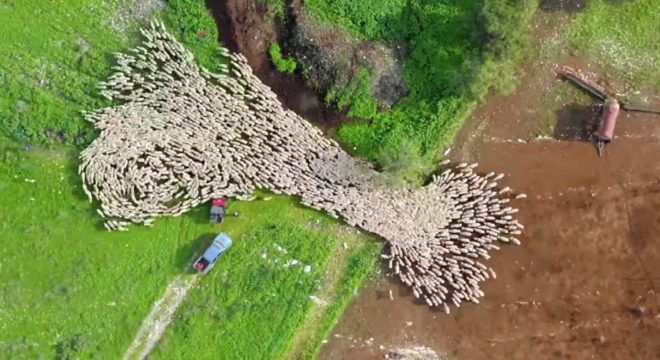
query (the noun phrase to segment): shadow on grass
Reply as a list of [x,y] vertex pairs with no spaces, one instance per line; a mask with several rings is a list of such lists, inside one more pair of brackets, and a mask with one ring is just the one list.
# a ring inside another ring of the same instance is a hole
[[[81,177],[77,175],[79,161],[77,152],[68,152],[65,161],[65,178],[73,196],[80,201],[89,202],[89,200],[83,189],[83,185]],[[88,217],[95,220],[95,229],[101,231],[105,231],[105,227],[103,225],[103,221],[101,217],[95,210],[100,208],[98,201],[94,200],[89,208],[86,210]]]
[[187,212],[185,216],[192,220],[196,224],[209,224],[210,222],[209,218],[210,208],[210,203],[204,203]]
[[206,233],[196,238],[195,240],[188,242],[177,250],[175,261],[175,264],[178,269],[182,269],[183,274],[195,273],[191,266],[194,259],[202,253],[213,241],[217,234],[213,233]]
[[594,106],[587,106],[576,104],[570,104],[558,110],[556,116],[557,121],[553,131],[553,138],[562,141],[570,141],[589,142],[591,133],[596,130],[597,122],[597,113]]

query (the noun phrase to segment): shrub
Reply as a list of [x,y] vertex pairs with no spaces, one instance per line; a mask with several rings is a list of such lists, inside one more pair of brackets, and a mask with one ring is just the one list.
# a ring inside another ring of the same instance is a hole
[[378,111],[378,107],[371,94],[371,85],[370,87],[371,74],[369,70],[365,68],[361,68],[356,73],[351,82],[343,88],[328,92],[325,97],[326,103],[335,105],[340,109],[348,108],[348,115],[352,117],[367,119],[375,117]]
[[271,60],[277,71],[283,73],[288,74],[292,74],[295,70],[298,64],[292,59],[283,57],[280,46],[276,43],[272,43],[269,48],[269,53]]
[[285,16],[285,9],[286,5],[284,0],[261,0],[261,3],[267,5],[272,12],[272,16],[276,18],[284,20]]
[[325,21],[341,26],[354,36],[366,39],[378,39],[384,37],[388,31],[385,25],[391,17],[395,16],[406,6],[407,0],[365,0],[361,1],[349,0],[307,0],[305,3],[305,9]]
[[210,70],[217,70],[220,63],[218,53],[219,48],[218,39],[218,31],[214,20],[205,5],[203,1],[195,0],[168,0],[166,9],[163,15],[166,24],[168,28],[193,54],[198,63]]

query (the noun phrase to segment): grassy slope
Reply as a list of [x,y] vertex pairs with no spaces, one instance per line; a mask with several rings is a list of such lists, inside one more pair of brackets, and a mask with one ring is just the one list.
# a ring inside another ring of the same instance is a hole
[[430,162],[437,157],[441,147],[448,145],[459,127],[488,89],[505,90],[510,91],[516,84],[516,65],[522,57],[528,27],[536,4],[536,0],[506,1],[493,1],[469,0],[465,1],[371,0],[358,2],[347,0],[310,0],[305,2],[305,9],[319,19],[342,27],[360,39],[407,45],[409,52],[403,67],[404,79],[411,93],[389,112],[379,114],[361,78],[342,92],[330,94],[330,98],[340,105],[351,104],[349,115],[370,120],[369,124],[348,124],[339,129],[338,138],[357,153],[377,162],[386,169],[411,178],[428,172]]
[[41,355],[51,358],[59,352],[87,358],[100,353],[109,358],[116,358],[122,354],[142,320],[171,278],[180,271],[190,254],[189,240],[215,230],[203,223],[205,215],[199,212],[185,217],[160,221],[154,229],[136,228],[127,233],[107,233],[99,228],[99,218],[80,190],[80,180],[73,168],[75,164],[74,152],[36,149],[27,155],[15,146],[3,144],[0,177],[0,230],[2,234],[2,258],[0,268],[0,281],[3,285],[0,307],[0,352],[9,358],[35,358]]
[[[307,296],[319,287],[326,291],[331,281],[319,282],[329,257],[344,242],[351,243],[354,250],[348,254],[357,265],[346,278],[353,284],[371,270],[378,248],[377,244],[355,235],[334,236],[338,227],[317,212],[296,207],[291,198],[277,197],[272,200],[232,204],[231,210],[243,214],[216,228],[206,223],[207,209],[199,209],[184,217],[159,220],[153,228],[136,227],[127,232],[108,233],[99,229],[99,219],[81,192],[79,178],[72,168],[74,152],[37,149],[27,154],[16,146],[3,144],[0,180],[0,192],[11,195],[0,198],[0,229],[4,237],[0,278],[4,290],[0,302],[0,351],[12,358],[34,358],[37,354],[53,355],[59,352],[84,357],[100,354],[109,358],[117,357],[126,349],[143,318],[169,281],[185,267],[192,256],[219,231],[226,231],[237,241],[215,272],[203,279],[175,323],[176,330],[165,348],[172,352],[198,356],[219,353],[245,354],[251,351],[253,338],[244,335],[252,331],[263,333],[259,341],[271,342],[273,346],[262,348],[261,358],[274,359],[285,354],[297,329],[303,322],[312,305]],[[269,264],[259,256],[266,248],[274,259],[277,251],[271,246],[276,242],[289,249],[290,256],[312,266],[311,274],[304,274],[300,265],[285,269],[280,264]],[[338,289],[331,294],[341,294],[336,305],[346,301],[352,293]],[[303,345],[307,352],[313,352],[319,339],[315,338]],[[260,300],[251,307],[241,301],[247,294]],[[324,325],[326,332],[339,315],[333,312]],[[202,346],[210,337],[217,346]],[[316,229],[310,229],[307,224],[318,224]]]
[[[112,62],[111,53],[124,49],[137,40],[135,26],[127,26],[124,32],[118,33],[113,31],[112,24],[119,21],[116,15],[117,9],[126,5],[126,1],[115,0],[105,1],[69,0],[42,2],[0,2],[0,31],[3,35],[0,45],[0,115],[2,122],[0,134],[22,142],[52,143],[56,141],[82,145],[89,143],[95,135],[91,128],[82,118],[80,111],[98,108],[110,104],[98,96],[96,89],[98,82],[109,75]],[[172,0],[162,17],[178,37],[191,49],[202,65],[214,69],[217,62],[217,31],[214,22],[207,13],[202,2],[194,0]]]
[[[351,256],[356,263],[347,278],[360,278],[372,268],[378,244],[367,242],[366,237],[342,231],[334,223],[307,210],[289,208],[290,200],[282,197],[276,197],[268,201],[235,204],[231,210],[251,214],[247,217],[229,218],[223,226],[234,238],[239,239],[219,268],[205,278],[178,313],[173,327],[168,330],[154,358],[173,359],[228,357],[235,359],[278,359],[286,355],[299,328],[309,314],[316,306],[309,296],[321,291],[332,297],[340,289],[330,289],[329,284],[336,285],[333,278],[323,278],[328,268],[335,270],[337,253],[343,252],[342,256]],[[305,353],[314,353],[320,339],[313,337],[302,345]],[[312,331],[321,324],[307,321],[304,326]],[[340,292],[344,298],[349,298],[353,290]],[[342,249],[343,242],[351,245],[351,252]],[[329,325],[333,325],[339,314],[332,314]],[[305,274],[304,267],[310,265],[310,272]],[[339,267],[339,277],[345,268]],[[261,226],[255,227],[253,222],[258,222]]]
[[[117,1],[110,1],[107,6],[101,6],[101,2],[90,6],[85,0],[74,0],[65,2],[49,2],[46,6],[41,2],[4,2],[0,4],[0,33],[4,34],[0,46],[0,88],[3,95],[0,99],[0,115],[4,125],[1,131],[20,141],[36,140],[44,142],[54,140],[55,135],[48,136],[47,131],[73,138],[67,140],[81,143],[90,140],[89,126],[73,119],[80,119],[79,110],[97,108],[107,103],[92,95],[98,80],[105,77],[109,70],[106,58],[108,52],[126,47],[127,41],[112,33],[108,26],[98,26],[98,19],[111,19],[115,8],[119,5]],[[20,101],[25,104],[25,109],[21,110]]]
[[626,2],[615,2],[600,0],[589,1],[586,11],[579,14],[569,30],[569,36],[571,44],[578,54],[600,65],[613,72],[616,77],[624,79],[631,84],[637,86],[648,86],[659,92],[660,87],[660,2],[656,0],[641,0]]
[[[54,140],[80,145],[86,144],[94,135],[78,112],[107,104],[96,95],[95,85],[110,72],[111,52],[123,50],[136,41],[134,28],[129,27],[124,35],[114,34],[107,25],[121,2],[72,1],[34,5],[3,2],[0,6],[0,30],[7,35],[0,40],[0,102],[1,134],[14,141],[2,140],[0,156],[0,224],[2,228],[0,274],[3,290],[0,296],[0,352],[10,358],[91,357],[116,358],[126,349],[142,320],[168,283],[182,268],[200,245],[220,229],[206,225],[206,208],[199,209],[181,218],[159,220],[154,228],[135,228],[127,233],[106,233],[98,227],[100,219],[82,196],[76,171],[76,152],[72,147],[40,148],[26,154],[12,141],[52,144]],[[337,301],[315,318],[319,323],[310,325],[311,304],[299,300],[295,308],[281,301],[265,304],[251,313],[236,317],[236,323],[222,323],[239,330],[244,319],[253,318],[254,331],[269,334],[278,345],[261,354],[267,358],[283,353],[300,325],[310,336],[297,347],[304,353],[314,353],[327,332],[337,319],[355,287],[372,268],[378,245],[334,236],[335,229],[323,215],[297,208],[292,199],[279,198],[268,203],[232,204],[243,213],[237,224],[229,222],[222,227],[238,238],[249,229],[253,229],[254,244],[295,231],[297,236],[289,240],[291,247],[299,246],[299,256],[316,265],[314,279],[342,241],[355,241],[355,251],[348,252],[349,264],[338,276],[345,284],[325,278],[315,285]],[[161,17],[204,66],[213,69],[217,61],[217,31],[201,0],[171,0]],[[239,273],[220,267],[218,272],[241,281],[260,275],[262,264],[245,257],[256,250],[238,241],[234,250],[225,260],[231,264],[240,264]],[[290,314],[280,325],[289,330],[287,339],[280,333],[269,333],[257,326],[270,326],[262,318],[284,311]],[[268,284],[279,288],[283,296],[292,296],[286,289],[299,289],[286,278]],[[189,348],[176,346],[180,332],[176,332],[166,350],[175,353]],[[250,338],[242,337],[231,344],[237,349],[248,349]],[[237,296],[237,293],[213,292],[212,299]],[[306,225],[311,221],[322,221],[321,229],[310,231]],[[267,224],[278,223],[285,218],[283,228],[267,229]],[[316,238],[327,239],[326,246],[317,247]],[[212,286],[212,279],[202,279],[202,287]],[[26,23],[35,24],[26,31]],[[202,311],[197,316],[207,319]]]

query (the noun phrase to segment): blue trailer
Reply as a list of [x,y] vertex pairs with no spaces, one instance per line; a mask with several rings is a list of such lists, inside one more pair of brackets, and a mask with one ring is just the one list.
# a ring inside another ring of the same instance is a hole
[[193,267],[198,273],[205,274],[211,270],[222,255],[231,247],[232,243],[231,238],[225,233],[219,233],[212,243],[200,257],[194,262]]

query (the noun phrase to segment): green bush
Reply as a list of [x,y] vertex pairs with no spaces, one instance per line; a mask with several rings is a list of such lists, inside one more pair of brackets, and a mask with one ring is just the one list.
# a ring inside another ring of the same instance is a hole
[[481,40],[484,52],[481,58],[481,63],[473,67],[475,76],[471,82],[471,93],[475,99],[482,100],[489,90],[505,94],[512,93],[519,81],[520,72],[517,70],[524,57],[528,54],[526,50],[530,40],[530,33],[525,27],[531,25],[532,18],[538,4],[538,0],[527,0],[507,1],[501,0],[499,1],[485,1],[480,10],[478,20],[482,27],[476,27],[476,33]]
[[439,155],[440,148],[451,142],[455,134],[474,107],[491,90],[507,93],[515,88],[519,75],[518,66],[525,54],[531,20],[537,5],[537,0],[475,0],[455,1],[389,0],[385,1],[369,0],[357,2],[346,0],[308,0],[305,4],[306,10],[318,19],[340,26],[361,39],[406,45],[408,52],[403,68],[404,81],[409,89],[409,95],[386,113],[379,113],[369,92],[370,75],[360,71],[344,89],[334,89],[325,99],[341,108],[348,108],[350,116],[364,119],[369,121],[344,125],[337,132],[338,140],[358,154],[376,162],[382,169],[391,171],[407,179],[420,179],[430,168]]
[[183,45],[192,52],[195,57],[196,62],[210,70],[217,70],[220,60],[218,55],[219,45],[218,40],[219,36],[216,24],[213,18],[206,7],[204,1],[198,0],[168,0],[166,9],[163,14],[163,18],[167,26],[168,30],[172,32]]
[[271,60],[277,71],[283,73],[288,74],[292,74],[295,70],[297,66],[295,60],[283,57],[280,46],[276,43],[272,43],[269,48],[269,53]]
[[388,31],[387,26],[389,19],[401,12],[406,5],[407,0],[366,0],[362,1],[346,0],[305,0],[305,9],[324,21],[338,25],[345,29],[355,36],[364,39],[378,39],[383,38]]
[[260,0],[261,2],[269,7],[272,12],[271,14],[276,18],[283,19],[285,18],[285,9],[286,5],[284,0]]
[[348,114],[352,117],[367,119],[372,118],[378,113],[378,107],[371,95],[370,90],[370,86],[371,74],[369,70],[365,68],[361,68],[356,74],[351,82],[343,88],[333,91],[328,92],[325,98],[326,103],[335,105],[340,109],[349,108]]
[[626,81],[629,88],[634,90],[647,86],[660,92],[660,35],[658,28],[660,21],[660,1],[654,0],[619,1],[591,0],[585,10],[577,15],[573,24],[568,32],[570,45],[577,54],[609,71],[612,77]]

